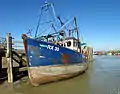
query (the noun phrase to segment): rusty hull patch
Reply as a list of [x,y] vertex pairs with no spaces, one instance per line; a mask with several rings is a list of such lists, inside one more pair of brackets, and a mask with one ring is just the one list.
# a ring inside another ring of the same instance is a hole
[[24,33],[22,36],[24,47],[27,54],[28,48],[27,50],[28,47],[26,37],[27,37]]
[[33,56],[33,54],[38,57],[40,56],[39,49],[37,46],[30,46],[30,51]]
[[67,54],[61,53],[61,61],[66,64],[69,64],[70,62],[70,56]]
[[26,34],[23,34],[22,37],[24,46],[26,58],[26,59],[28,63],[28,59],[27,54],[28,50],[27,39],[25,38],[27,38]]

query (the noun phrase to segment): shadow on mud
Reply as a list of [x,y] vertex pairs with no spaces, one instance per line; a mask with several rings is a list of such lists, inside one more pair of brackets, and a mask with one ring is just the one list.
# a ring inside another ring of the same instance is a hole
[[[16,81],[26,76],[28,76],[28,71],[27,70],[23,71],[19,71],[19,67],[14,67],[13,70],[13,81]],[[7,68],[3,68],[0,74],[0,84],[3,84],[6,80],[7,82],[8,77],[7,72]]]

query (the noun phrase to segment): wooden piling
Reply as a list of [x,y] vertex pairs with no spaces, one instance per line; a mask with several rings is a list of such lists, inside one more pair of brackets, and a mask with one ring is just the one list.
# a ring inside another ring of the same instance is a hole
[[87,47],[88,60],[88,62],[94,61],[93,60],[93,48],[91,47]]
[[2,71],[2,56],[0,54],[0,74]]
[[8,78],[8,83],[12,83],[13,81],[13,74],[12,69],[13,65],[12,58],[12,38],[10,33],[8,33],[6,37],[7,45],[7,53],[6,54],[8,66],[7,68]]

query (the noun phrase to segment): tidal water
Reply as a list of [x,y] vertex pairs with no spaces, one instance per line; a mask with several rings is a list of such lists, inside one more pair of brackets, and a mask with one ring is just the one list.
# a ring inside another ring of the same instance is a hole
[[0,94],[120,94],[120,56],[95,56],[94,59],[94,61],[89,63],[89,67],[87,71],[84,73],[76,77],[69,79],[61,81],[51,83],[47,84],[41,85],[38,87],[33,87],[26,78],[22,78],[22,79],[14,83],[15,84],[11,86],[7,84],[1,84],[0,87]]

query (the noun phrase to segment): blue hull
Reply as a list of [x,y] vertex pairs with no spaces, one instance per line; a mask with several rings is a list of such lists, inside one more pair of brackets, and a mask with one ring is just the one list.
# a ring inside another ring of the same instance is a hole
[[25,48],[26,46],[26,51],[28,62],[28,66],[31,67],[43,66],[54,65],[63,65],[70,64],[85,63],[84,55],[75,51],[59,46],[54,44],[38,40],[26,37],[25,39],[26,41]]

